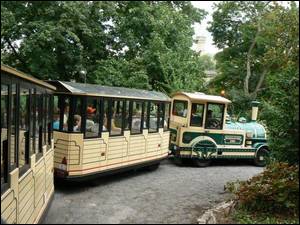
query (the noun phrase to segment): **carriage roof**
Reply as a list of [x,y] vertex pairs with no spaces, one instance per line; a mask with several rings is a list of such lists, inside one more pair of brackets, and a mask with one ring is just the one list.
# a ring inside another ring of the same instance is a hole
[[126,98],[133,99],[153,100],[158,101],[171,101],[171,99],[166,95],[160,92],[155,91],[151,91],[139,89],[130,88],[118,87],[105,86],[96,84],[88,84],[72,82],[60,81],[47,81],[52,85],[56,86],[58,93],[65,93],[77,95],[99,96],[106,97]]
[[30,75],[24,73],[6,65],[1,64],[1,73],[4,72],[14,76],[30,82],[47,88],[52,90],[56,90],[57,89],[53,86],[34,77]]
[[208,95],[200,92],[196,92],[192,93],[188,92],[177,92],[172,95],[172,97],[173,97],[177,95],[182,95],[190,99],[191,100],[196,100],[208,102],[223,103],[227,104],[230,103],[231,103],[231,101],[221,96],[212,95]]

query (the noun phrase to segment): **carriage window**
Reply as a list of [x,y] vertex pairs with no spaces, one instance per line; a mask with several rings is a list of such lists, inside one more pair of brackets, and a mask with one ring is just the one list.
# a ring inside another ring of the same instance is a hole
[[16,132],[17,134],[16,119],[17,119],[16,115],[17,107],[16,109],[17,103],[17,88],[16,84],[12,84],[11,89],[12,98],[11,107],[11,113],[10,111],[11,117],[11,130],[10,149],[11,152],[10,157],[10,162],[12,167],[16,167],[17,165],[17,139]]
[[115,101],[117,100],[113,101],[112,102],[111,114],[110,129],[110,135],[121,135],[122,133],[122,122],[123,114],[122,116],[123,109],[123,105],[124,101],[119,100]]
[[70,103],[70,99],[71,98],[68,97],[64,98],[63,107],[63,131],[68,131],[68,123],[69,117]]
[[157,132],[158,130],[158,115],[159,105],[160,104],[156,103],[151,102],[150,105],[150,111],[149,128],[149,132]]
[[131,133],[133,134],[137,134],[141,133],[142,111],[142,102],[133,102],[132,105],[132,111],[131,128]]
[[53,129],[55,130],[59,130],[60,124],[60,111],[59,98],[58,96],[54,96],[53,99],[53,105],[54,103],[53,112]]
[[143,127],[144,129],[148,129],[149,125],[148,124],[148,116],[149,110],[148,112],[149,108],[148,110],[149,106],[149,102],[144,102],[144,118]]
[[205,126],[206,129],[222,129],[223,123],[224,105],[225,104],[217,104],[209,103],[207,107],[206,119]]
[[130,108],[129,110],[130,106],[130,101],[125,101],[126,106],[125,107],[125,112],[124,116],[125,114],[124,123],[124,130],[128,130],[129,128],[129,122],[130,124],[129,118],[129,114]]
[[192,106],[191,113],[190,126],[202,127],[203,121],[204,105],[202,104],[193,103]]
[[170,107],[170,103],[166,103],[165,105],[165,109],[164,114],[165,112],[164,119],[164,131],[168,130],[169,128],[169,123]]
[[87,97],[86,119],[85,132],[85,137],[89,138],[94,137],[99,137],[99,126],[100,108],[100,100],[99,98],[95,98]]
[[164,103],[159,103],[159,109],[158,107],[159,111],[159,128],[163,128],[164,126],[164,113],[165,107]]
[[35,100],[35,89],[31,89],[31,102],[30,119],[30,134],[31,150],[33,155],[35,152],[35,121],[35,110],[34,110],[36,106]]
[[187,117],[187,108],[188,102],[186,101],[174,100],[173,105],[173,109],[172,114],[176,116],[185,117]]
[[1,185],[5,183],[7,183],[8,167],[8,135],[7,137],[8,131],[7,132],[8,127],[8,86],[6,85],[1,85]]
[[19,167],[21,167],[29,163],[29,90],[27,89],[20,88],[20,94],[19,115],[19,119],[20,117],[19,124]]
[[52,119],[53,115],[52,113],[53,111],[53,96],[51,95],[49,95],[48,102],[49,106],[47,114],[48,115],[47,126],[48,131],[47,144],[49,150],[51,147],[51,141],[53,137],[52,138],[53,134],[52,123],[53,117]]
[[73,114],[73,120],[72,131],[75,132],[80,132],[81,130],[82,122],[82,99],[79,97],[74,97],[74,101]]
[[103,123],[102,130],[103,132],[107,132],[108,130],[108,117],[109,113],[108,109],[109,109],[108,105],[108,101],[107,99],[103,101]]
[[43,117],[42,120],[43,120],[42,125],[43,123],[43,145],[47,145],[47,141],[48,131],[47,127],[48,113],[48,98],[47,94],[44,94],[43,97],[43,115],[42,113]]
[[36,114],[35,112],[36,121],[35,130],[36,128],[35,135],[36,135],[35,138],[36,153],[42,153],[43,139],[43,122],[42,124],[43,118],[42,110],[43,108],[43,96],[41,92],[37,90],[36,95],[36,109],[35,107]]

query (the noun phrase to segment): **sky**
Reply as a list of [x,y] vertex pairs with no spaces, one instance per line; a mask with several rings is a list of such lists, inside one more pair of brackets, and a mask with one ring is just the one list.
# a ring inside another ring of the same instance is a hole
[[215,1],[191,1],[191,2],[194,7],[204,9],[208,14],[202,22],[201,24],[197,23],[194,26],[195,33],[194,38],[199,35],[207,37],[206,38],[206,44],[205,44],[203,53],[213,55],[219,51],[220,51],[217,47],[213,45],[213,39],[211,34],[207,30],[208,22],[212,20],[212,14],[213,10],[212,7]]

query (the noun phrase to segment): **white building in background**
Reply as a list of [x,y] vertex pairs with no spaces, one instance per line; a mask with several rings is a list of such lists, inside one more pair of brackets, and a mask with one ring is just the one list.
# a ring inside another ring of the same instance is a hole
[[206,41],[206,37],[204,36],[196,36],[195,41],[195,51],[200,54],[204,52],[205,48]]

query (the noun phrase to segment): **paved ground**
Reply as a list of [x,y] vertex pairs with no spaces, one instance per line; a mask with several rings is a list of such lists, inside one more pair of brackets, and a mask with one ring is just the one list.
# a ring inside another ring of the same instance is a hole
[[74,223],[78,224],[85,223],[132,223],[136,224],[155,223],[195,223],[203,210],[229,197],[224,192],[224,185],[227,181],[242,180],[247,179],[263,170],[262,168],[256,167],[247,161],[239,162],[232,161],[214,162],[210,167],[202,168],[198,168],[190,166],[182,167],[175,166],[170,159],[162,162],[161,166],[155,171],[133,171],[103,178],[99,180],[81,184],[77,186],[62,184],[56,185],[56,191],[54,200],[50,209],[45,219],[44,223]]

